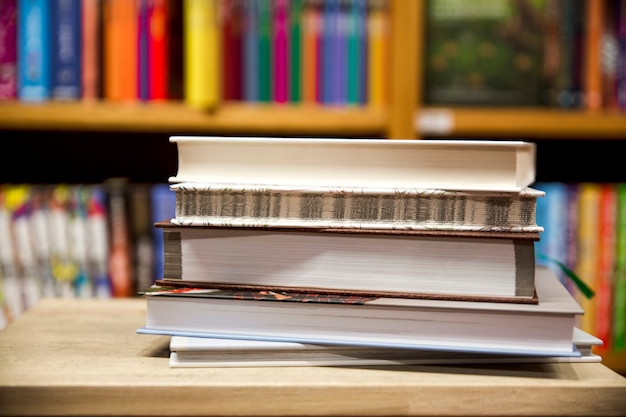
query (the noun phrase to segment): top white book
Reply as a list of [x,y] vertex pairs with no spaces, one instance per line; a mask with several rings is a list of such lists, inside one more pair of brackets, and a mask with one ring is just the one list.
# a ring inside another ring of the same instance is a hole
[[265,185],[282,185],[296,187],[318,187],[411,188],[429,188],[456,190],[480,190],[518,192],[535,182],[536,168],[536,147],[534,143],[522,141],[486,140],[398,140],[374,139],[237,137],[172,136],[170,142],[176,143],[178,151],[178,168],[176,176],[169,178],[170,183],[201,181],[207,183]]

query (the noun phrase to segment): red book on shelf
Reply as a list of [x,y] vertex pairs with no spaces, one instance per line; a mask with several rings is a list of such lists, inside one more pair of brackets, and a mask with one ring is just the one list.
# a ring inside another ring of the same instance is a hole
[[147,38],[148,60],[148,96],[149,100],[163,100],[168,98],[168,81],[169,77],[168,50],[168,33],[167,29],[168,15],[168,6],[169,0],[151,0],[148,5],[148,34]]
[[240,0],[223,0],[220,4],[221,38],[222,46],[221,50],[223,71],[222,72],[222,95],[224,100],[241,100],[243,95],[242,90],[242,73],[243,13],[242,6]]

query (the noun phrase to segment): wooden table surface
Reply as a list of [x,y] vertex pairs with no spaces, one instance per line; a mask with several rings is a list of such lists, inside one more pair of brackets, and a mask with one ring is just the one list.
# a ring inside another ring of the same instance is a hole
[[626,415],[626,379],[600,363],[556,363],[552,364],[342,367],[230,368],[168,368],[169,337],[136,334],[137,329],[145,324],[145,300],[138,298],[101,300],[44,299],[0,332],[0,416],[23,415],[70,416],[76,415],[173,416],[219,415],[228,416],[394,415],[569,415]]

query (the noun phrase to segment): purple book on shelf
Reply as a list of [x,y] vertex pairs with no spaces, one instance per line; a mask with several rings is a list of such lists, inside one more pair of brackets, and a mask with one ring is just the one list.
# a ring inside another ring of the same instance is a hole
[[17,28],[16,24],[17,10],[17,0],[0,0],[0,99],[15,99],[17,96],[17,79],[16,75],[17,67]]

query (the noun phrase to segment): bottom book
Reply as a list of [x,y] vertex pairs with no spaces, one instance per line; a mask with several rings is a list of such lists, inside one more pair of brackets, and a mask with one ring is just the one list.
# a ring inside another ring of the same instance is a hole
[[173,336],[196,336],[233,339],[399,348],[507,354],[526,354],[549,356],[581,356],[572,343],[575,318],[584,312],[552,271],[545,267],[538,267],[536,272],[537,304],[527,304],[465,301],[320,295],[265,291],[260,292],[152,286],[145,294],[147,309],[145,326],[136,330],[141,334],[161,334]]
[[448,352],[412,349],[377,348],[307,344],[302,343],[237,340],[196,337],[171,336],[169,366],[173,368],[218,367],[279,367],[302,366],[378,366],[401,365],[448,365],[510,363],[591,362],[601,362],[601,356],[593,353],[592,347],[602,345],[601,339],[574,327],[573,339],[576,349],[580,352],[580,356],[551,356],[513,355],[485,354],[466,352]]

